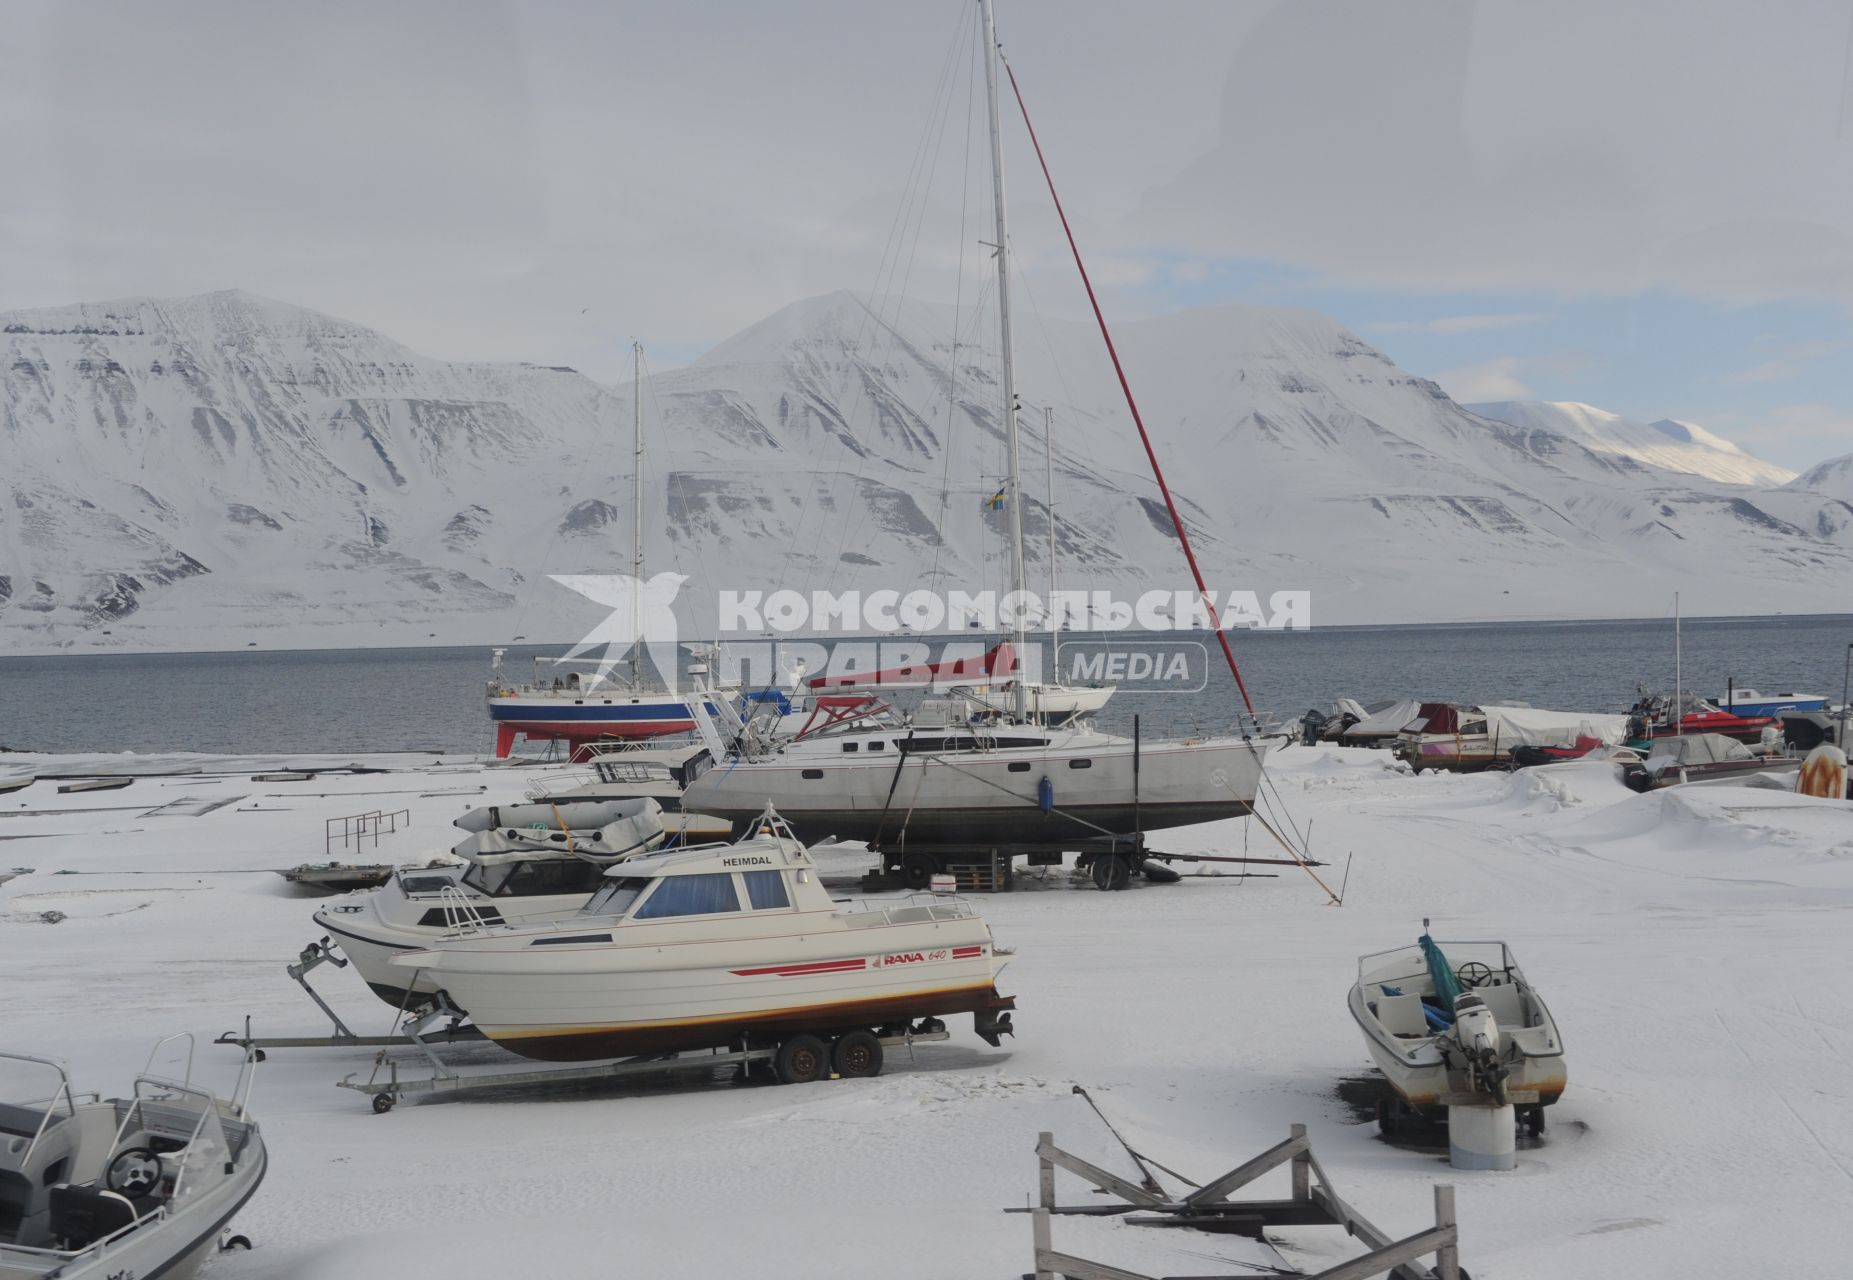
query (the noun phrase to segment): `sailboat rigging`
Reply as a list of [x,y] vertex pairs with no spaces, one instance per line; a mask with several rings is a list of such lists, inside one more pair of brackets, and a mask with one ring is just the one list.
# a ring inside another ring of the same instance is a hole
[[[1014,679],[1007,712],[966,691],[923,702],[904,727],[826,726],[817,733],[784,736],[722,710],[726,739],[713,718],[697,716],[716,765],[687,786],[685,808],[750,823],[770,802],[807,842],[830,836],[867,841],[908,886],[923,887],[952,861],[967,862],[975,849],[992,857],[1025,854],[1031,864],[1057,864],[1073,850],[1101,888],[1122,888],[1144,865],[1144,831],[1252,813],[1267,743],[1254,737],[1155,743],[1100,733],[1084,720],[1050,724],[1032,712],[1029,682]],[[1010,298],[1010,256],[1000,118],[999,51],[991,0],[981,0],[995,226],[1002,404],[1008,455],[1006,486],[1012,587],[1026,594],[1019,416]],[[1024,610],[1011,618],[1014,653],[1026,646]]]

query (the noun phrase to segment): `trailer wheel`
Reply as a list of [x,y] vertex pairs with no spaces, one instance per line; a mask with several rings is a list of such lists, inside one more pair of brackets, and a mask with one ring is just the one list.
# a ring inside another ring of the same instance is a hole
[[819,1037],[801,1033],[784,1041],[778,1049],[773,1063],[779,1082],[786,1084],[813,1082],[823,1074],[828,1058],[826,1047]]
[[220,1243],[219,1248],[220,1252],[247,1251],[253,1248],[251,1240],[247,1236],[240,1234],[235,1234],[227,1237]]
[[831,1054],[833,1069],[837,1075],[846,1078],[860,1078],[878,1076],[883,1068],[884,1051],[879,1039],[869,1030],[856,1030],[846,1034],[836,1041]]
[[371,1103],[372,1109],[376,1114],[386,1114],[392,1109],[396,1102],[395,1098],[389,1094],[382,1093],[374,1096]]
[[1129,861],[1120,854],[1103,854],[1095,857],[1092,863],[1091,876],[1096,887],[1104,891],[1121,890],[1128,886],[1131,874]]
[[929,889],[934,875],[939,874],[942,868],[939,859],[930,854],[917,852],[905,855],[900,863],[901,879],[906,888],[917,891]]

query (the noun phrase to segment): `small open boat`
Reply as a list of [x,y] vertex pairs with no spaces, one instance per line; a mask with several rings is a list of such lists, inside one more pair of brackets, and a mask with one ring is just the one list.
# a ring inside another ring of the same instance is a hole
[[134,781],[134,777],[101,777],[72,782],[60,786],[56,789],[60,794],[115,790],[126,788]]
[[143,1073],[126,1098],[75,1095],[63,1069],[48,1059],[0,1052],[0,1069],[12,1087],[0,1105],[0,1275],[12,1280],[116,1280],[125,1276],[184,1280],[213,1250],[224,1227],[259,1187],[268,1158],[258,1127],[245,1110],[255,1061],[249,1055],[229,1102],[185,1080],[173,1081]]
[[[1505,942],[1436,942],[1425,932],[1415,945],[1363,956],[1347,1003],[1371,1054],[1404,1107],[1419,1111],[1474,1102],[1516,1106],[1533,1134],[1543,1131],[1542,1107],[1556,1103],[1567,1082],[1562,1040],[1547,1007],[1517,966]],[[1393,1127],[1394,1109],[1379,1113],[1386,1128]]]

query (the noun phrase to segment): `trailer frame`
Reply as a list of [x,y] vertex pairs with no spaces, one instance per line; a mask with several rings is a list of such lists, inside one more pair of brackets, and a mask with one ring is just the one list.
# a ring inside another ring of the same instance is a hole
[[[456,1094],[542,1083],[591,1082],[712,1070],[719,1067],[771,1062],[778,1055],[778,1047],[754,1047],[654,1055],[572,1067],[528,1067],[518,1070],[460,1074],[438,1059],[424,1039],[414,1033],[410,1038],[434,1066],[430,1076],[401,1078],[398,1059],[387,1059],[383,1050],[376,1056],[375,1069],[366,1081],[356,1081],[353,1073],[336,1082],[338,1086],[371,1096],[374,1113],[386,1114],[407,1094]],[[907,1047],[911,1064],[914,1044],[948,1040],[950,1036],[941,1023],[938,1028],[877,1037],[884,1048]],[[381,1065],[387,1069],[386,1081],[377,1079]]]

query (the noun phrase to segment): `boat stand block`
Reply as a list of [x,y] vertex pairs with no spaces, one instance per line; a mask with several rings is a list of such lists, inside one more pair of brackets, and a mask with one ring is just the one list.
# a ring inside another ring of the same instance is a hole
[[1516,1168],[1516,1119],[1514,1106],[1465,1105],[1448,1107],[1448,1121],[1451,1167],[1463,1170],[1511,1170]]

